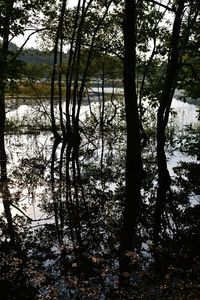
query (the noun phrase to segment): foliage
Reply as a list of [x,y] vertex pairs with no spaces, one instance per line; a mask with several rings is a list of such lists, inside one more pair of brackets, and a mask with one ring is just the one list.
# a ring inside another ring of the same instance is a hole
[[[155,241],[154,229],[155,225],[155,208],[160,199],[156,199],[159,186],[162,178],[158,174],[155,139],[156,130],[165,128],[169,119],[163,113],[162,124],[156,124],[155,110],[165,102],[164,113],[169,113],[172,96],[178,79],[178,86],[190,92],[190,80],[194,74],[187,72],[188,63],[198,63],[198,21],[197,14],[199,7],[196,1],[186,2],[180,30],[180,41],[177,48],[177,63],[173,83],[168,75],[174,45],[171,32],[171,26],[178,13],[173,13],[180,1],[170,1],[167,7],[159,6],[155,3],[137,1],[136,46],[137,78],[130,85],[136,83],[137,97],[131,97],[130,102],[135,98],[136,108],[139,112],[140,130],[148,132],[149,138],[142,150],[142,159],[144,166],[144,178],[141,190],[141,212],[136,218],[135,243],[134,248],[121,254],[118,250],[121,239],[121,226],[127,190],[125,185],[126,149],[127,142],[135,151],[134,142],[130,144],[126,137],[127,130],[125,120],[127,116],[124,106],[123,96],[117,96],[114,91],[110,94],[105,93],[105,84],[112,82],[113,88],[123,72],[121,59],[124,54],[122,31],[123,3],[107,1],[81,1],[82,7],[66,10],[61,1],[55,6],[50,2],[25,0],[20,2],[16,1],[10,15],[9,33],[14,36],[22,32],[29,23],[28,8],[33,21],[37,18],[38,9],[43,12],[42,18],[46,27],[46,38],[51,40],[48,48],[54,47],[55,51],[53,66],[51,90],[51,108],[57,133],[63,135],[61,140],[53,142],[47,131],[53,124],[53,118],[49,122],[49,106],[42,97],[38,103],[20,103],[20,109],[28,108],[23,116],[9,117],[16,108],[13,103],[7,104],[8,114],[6,130],[8,178],[0,182],[2,202],[0,220],[1,229],[0,256],[0,286],[4,291],[7,299],[97,299],[199,299],[199,228],[199,164],[195,162],[195,158],[199,158],[199,128],[189,126],[181,136],[172,123],[164,133],[163,153],[166,146],[168,158],[174,150],[193,156],[191,163],[181,163],[173,169],[173,175],[171,186],[167,187],[164,200],[160,205],[159,240]],[[23,72],[30,80],[35,93],[37,86],[32,83],[49,70],[46,65],[33,66],[28,64],[23,67]],[[6,79],[18,77],[17,70],[22,70],[21,62],[10,64],[17,56],[11,52],[2,53],[10,63],[6,69]],[[130,191],[132,211],[127,212],[134,215],[135,188],[136,178],[133,178]],[[98,80],[99,93],[89,92],[90,79],[95,76]],[[1,2],[0,24],[6,24],[6,9],[8,2]],[[61,56],[62,47],[72,43],[67,57]],[[59,102],[55,101],[57,80],[58,77]],[[170,10],[170,20],[166,20],[166,11]],[[62,81],[65,74],[67,78],[64,89]],[[121,262],[125,262],[127,270],[123,271]],[[42,85],[41,89],[49,93],[46,85]],[[62,102],[64,94],[66,96],[65,107]],[[133,233],[127,230],[127,236]],[[0,35],[4,34],[1,26]],[[180,143],[177,150],[177,139]],[[140,174],[136,168],[136,176]],[[64,21],[61,17],[64,12]]]

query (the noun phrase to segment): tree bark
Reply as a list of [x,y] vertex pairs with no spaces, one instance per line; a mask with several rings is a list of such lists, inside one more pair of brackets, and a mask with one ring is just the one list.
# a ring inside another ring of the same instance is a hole
[[10,207],[10,201],[11,201],[10,197],[11,197],[7,181],[3,181],[1,186],[2,190],[3,200],[4,211],[7,222],[8,227],[8,231],[10,238],[11,243],[15,243],[17,238],[13,223],[12,215]]
[[154,222],[153,235],[154,243],[158,245],[160,231],[161,231],[162,214],[167,200],[167,195],[170,189],[171,180],[169,172],[167,167],[167,163],[165,151],[165,147],[166,137],[165,132],[168,122],[171,105],[176,85],[177,79],[177,75],[179,66],[180,52],[180,46],[179,48],[181,25],[185,0],[179,0],[176,12],[173,26],[169,56],[166,77],[162,93],[160,98],[160,102],[158,111],[157,116],[157,154],[158,176],[158,185],[157,198],[155,207]]
[[6,118],[5,107],[5,90],[7,78],[8,66],[8,48],[9,44],[10,22],[10,15],[12,14],[13,6],[13,2],[15,1],[10,1],[4,5],[6,5],[6,7],[4,19],[2,23],[3,31],[2,29],[3,34],[2,39],[3,37],[2,46],[0,50],[0,166],[1,170],[0,177],[1,175],[1,180],[4,181],[7,179],[6,160],[5,139],[5,122]]
[[[0,75],[0,169],[1,181],[5,181],[7,177],[6,162],[5,140],[5,100],[5,86],[2,77],[2,70],[1,68]],[[3,66],[3,64],[0,65]]]
[[[58,57],[58,52],[59,40],[61,44],[60,51],[60,57],[59,66],[61,70],[62,59],[62,34],[63,28],[64,16],[66,8],[66,5],[67,1],[63,0],[61,9],[60,14],[59,22],[57,30],[55,39],[54,54],[54,61],[52,74],[51,83],[51,92],[50,107],[52,130],[55,140],[60,143],[63,140],[57,130],[55,117],[54,110],[54,97],[55,79],[57,71],[56,69]],[[60,120],[63,136],[64,139],[66,134],[63,121],[62,110],[62,105],[61,80],[61,71],[60,69],[59,72],[59,104]]]
[[126,120],[127,138],[126,161],[126,179],[125,204],[123,216],[123,223],[121,237],[120,252],[123,253],[127,250],[133,250],[136,231],[137,219],[139,213],[141,198],[141,185],[143,173],[141,154],[141,143],[140,124],[137,101],[135,77],[136,59],[136,1],[130,0],[126,0],[125,4],[123,28],[124,40],[124,72],[123,76],[124,84],[125,106]]

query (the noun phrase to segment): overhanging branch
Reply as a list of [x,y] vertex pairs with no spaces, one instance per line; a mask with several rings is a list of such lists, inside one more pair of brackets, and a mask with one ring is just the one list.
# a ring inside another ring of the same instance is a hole
[[48,29],[46,28],[39,28],[41,29],[37,29],[30,33],[24,42],[12,58],[9,62],[11,62],[15,60],[19,55],[22,51],[24,47],[28,41],[31,37],[32,36],[37,33]]
[[170,7],[166,5],[155,0],[148,0],[146,1],[160,6],[164,8],[169,11],[174,12],[172,13],[176,13],[176,10],[172,7]]

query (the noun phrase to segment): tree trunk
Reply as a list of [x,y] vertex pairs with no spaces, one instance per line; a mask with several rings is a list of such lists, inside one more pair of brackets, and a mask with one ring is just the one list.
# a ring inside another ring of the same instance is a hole
[[179,45],[180,41],[180,34],[182,18],[184,7],[185,0],[179,0],[175,16],[172,33],[170,50],[169,54],[167,70],[165,82],[162,93],[160,99],[160,103],[157,115],[157,153],[158,175],[158,185],[157,198],[155,207],[154,224],[153,233],[153,237],[155,245],[158,244],[160,231],[161,231],[162,215],[167,199],[167,194],[170,189],[171,178],[167,167],[167,163],[165,151],[165,145],[166,139],[165,132],[167,124],[168,124],[169,114],[177,80],[177,73],[179,65],[180,53],[180,49]]
[[3,80],[1,77],[1,70],[0,73],[0,171],[1,181],[5,181],[6,177],[7,178],[6,163],[6,159],[5,142],[4,134],[5,128],[5,88]]
[[11,202],[10,195],[11,197],[10,192],[8,186],[8,182],[4,181],[6,182],[2,182],[1,189],[2,187],[3,203],[5,216],[7,221],[8,229],[8,235],[9,233],[11,243],[15,243],[16,241],[16,234],[13,223],[12,215],[10,207],[10,200]]
[[143,170],[141,156],[141,143],[140,126],[137,101],[135,78],[136,56],[136,1],[130,0],[126,0],[125,5],[123,29],[124,37],[124,73],[123,75],[124,85],[125,105],[127,136],[126,165],[126,183],[125,206],[123,216],[123,223],[121,237],[120,251],[122,254],[127,250],[132,250],[134,246],[134,241],[136,232],[137,218],[139,213],[141,198],[141,192],[140,194]]
[[13,5],[13,1],[9,1],[6,5],[6,9],[4,18],[2,24],[3,29],[2,32],[3,32],[2,39],[3,37],[2,45],[0,53],[0,156],[1,180],[4,181],[7,179],[6,162],[5,140],[5,121],[6,117],[5,110],[5,90],[7,77],[8,65],[8,47],[9,43],[10,23],[10,16],[12,13]]
[[61,127],[63,135],[63,138],[65,138],[65,130],[63,121],[62,110],[62,103],[61,82],[61,71],[62,70],[56,71],[58,56],[58,52],[59,40],[61,45],[60,50],[60,55],[59,68],[61,69],[62,61],[62,36],[63,26],[64,16],[66,8],[66,5],[67,1],[63,0],[61,9],[60,13],[59,22],[57,30],[55,39],[54,52],[54,61],[52,73],[51,84],[51,92],[50,107],[52,130],[55,140],[60,143],[62,139],[59,133],[58,134],[56,123],[54,109],[54,96],[55,83],[56,73],[59,72],[59,111]]

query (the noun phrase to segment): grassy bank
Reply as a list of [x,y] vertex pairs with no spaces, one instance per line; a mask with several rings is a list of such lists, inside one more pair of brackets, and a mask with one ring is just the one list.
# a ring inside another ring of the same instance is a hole
[[[12,97],[24,97],[22,96],[34,97],[38,96],[45,97],[50,97],[51,93],[51,87],[50,83],[44,83],[38,82],[40,83],[17,83],[15,87],[11,89],[11,88],[8,87],[6,91],[6,96],[7,98]],[[58,87],[59,86],[55,85],[55,95],[58,95],[59,91]],[[65,88],[64,86],[62,87],[63,93],[65,92]]]

